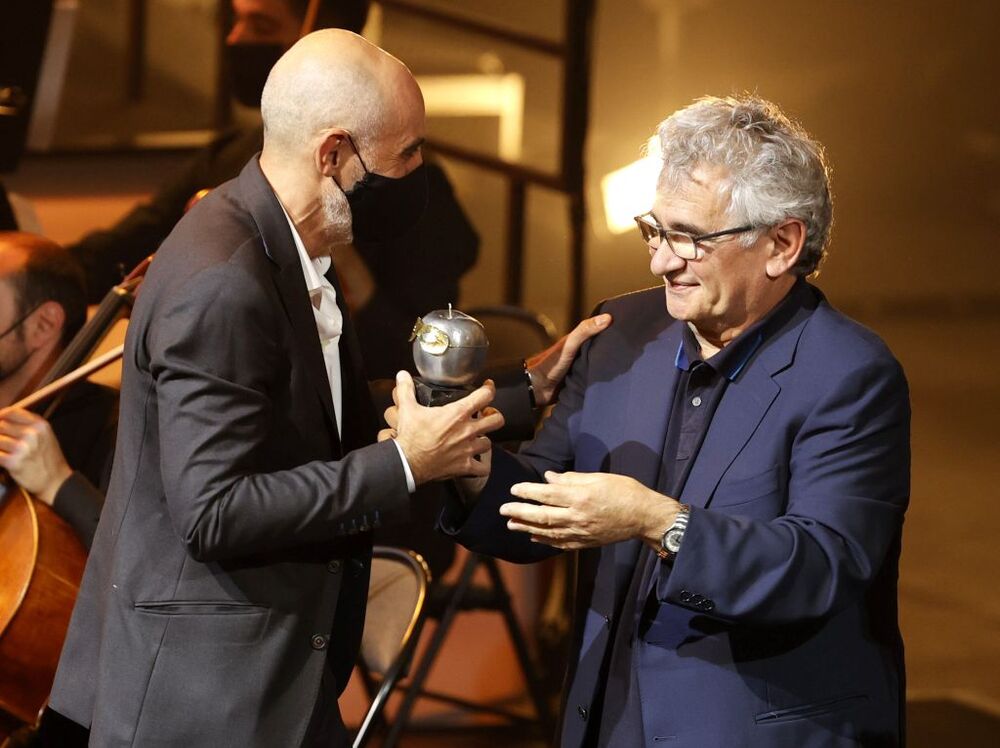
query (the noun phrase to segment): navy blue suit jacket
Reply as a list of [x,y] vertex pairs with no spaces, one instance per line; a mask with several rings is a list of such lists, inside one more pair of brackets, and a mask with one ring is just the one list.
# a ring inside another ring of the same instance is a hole
[[[895,605],[900,533],[909,491],[909,404],[907,384],[899,364],[878,337],[831,308],[817,289],[803,282],[795,287],[792,308],[726,389],[679,500],[693,506],[684,544],[673,565],[658,561],[648,601],[638,606],[635,620],[620,623],[633,629],[645,738],[648,745],[729,746],[897,745],[902,741],[903,661]],[[514,481],[539,480],[544,470],[618,473],[657,489],[664,440],[678,371],[674,362],[681,339],[682,324],[668,317],[662,287],[612,299],[601,306],[615,317],[613,326],[585,346],[570,372],[558,404],[535,440],[516,457],[495,449],[492,477],[470,514],[452,503],[442,517],[442,527],[470,548],[520,563],[539,559],[553,552],[507,530],[498,511]],[[601,669],[641,545],[631,540],[580,553],[574,662],[571,668],[561,735],[562,746],[581,746],[599,688],[623,688],[628,684],[602,683]]]

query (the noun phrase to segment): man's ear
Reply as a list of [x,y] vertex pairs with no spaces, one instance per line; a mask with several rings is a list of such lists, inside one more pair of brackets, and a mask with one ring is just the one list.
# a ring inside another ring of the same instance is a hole
[[61,338],[66,319],[65,311],[59,303],[50,300],[42,303],[25,322],[25,338],[30,350],[34,351],[54,343],[57,344]]
[[339,128],[331,128],[324,135],[315,153],[316,165],[317,170],[325,177],[334,177],[340,185],[344,183],[343,175],[345,166],[354,152],[346,131]]
[[793,218],[776,225],[769,230],[768,235],[771,240],[765,269],[768,276],[773,279],[782,276],[794,267],[800,256],[806,237],[807,230],[803,221]]

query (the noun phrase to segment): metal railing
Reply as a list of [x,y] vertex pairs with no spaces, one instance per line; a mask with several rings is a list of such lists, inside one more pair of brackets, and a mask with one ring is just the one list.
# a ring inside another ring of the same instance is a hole
[[513,45],[554,58],[562,62],[562,112],[560,154],[557,171],[553,173],[510,162],[445,141],[428,138],[428,145],[438,153],[507,178],[504,304],[522,305],[524,284],[525,210],[528,186],[537,186],[564,194],[569,199],[570,270],[567,312],[571,324],[583,316],[585,281],[585,254],[584,229],[586,217],[584,150],[589,116],[590,78],[594,0],[565,0],[564,40],[556,41],[495,26],[488,23],[425,7],[415,0],[378,0],[384,8]]

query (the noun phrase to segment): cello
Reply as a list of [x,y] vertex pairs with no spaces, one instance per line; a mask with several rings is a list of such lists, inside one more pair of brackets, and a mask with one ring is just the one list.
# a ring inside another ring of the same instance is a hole
[[[86,550],[71,529],[51,508],[8,480],[0,500],[0,621],[0,739],[22,724],[34,724],[47,701],[86,561]],[[48,401],[44,416],[49,417],[68,387],[118,360],[122,354],[121,345],[82,366],[117,321],[126,317],[148,264],[148,258],[105,296],[93,317],[79,331],[44,378],[38,390],[9,407],[26,409]]]

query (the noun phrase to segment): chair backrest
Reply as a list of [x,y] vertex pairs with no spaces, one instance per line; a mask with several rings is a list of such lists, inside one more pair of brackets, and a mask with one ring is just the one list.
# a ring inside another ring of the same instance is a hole
[[384,546],[374,546],[366,618],[362,638],[360,656],[369,671],[383,677],[387,676],[410,646],[418,631],[430,579],[430,573],[424,560],[412,551]]
[[485,327],[490,343],[487,359],[489,365],[525,358],[550,346],[557,338],[557,330],[549,318],[522,308],[513,306],[485,306],[468,309],[467,313],[479,320]]

